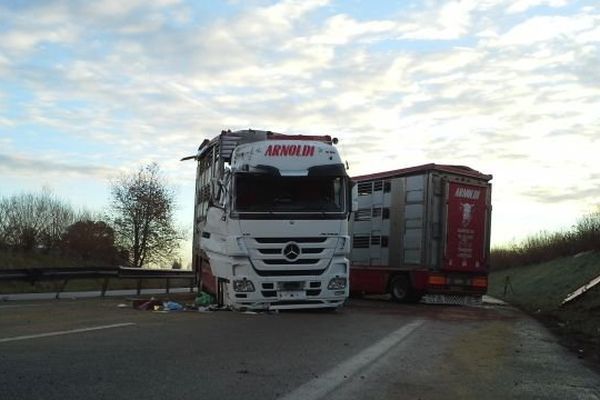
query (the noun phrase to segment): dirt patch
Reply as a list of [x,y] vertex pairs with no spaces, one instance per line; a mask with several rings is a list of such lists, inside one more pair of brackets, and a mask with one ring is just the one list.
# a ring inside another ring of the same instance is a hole
[[567,320],[564,315],[554,313],[544,314],[527,312],[529,314],[549,329],[557,337],[560,344],[586,362],[589,367],[600,373],[600,337],[583,333],[581,329],[576,322]]

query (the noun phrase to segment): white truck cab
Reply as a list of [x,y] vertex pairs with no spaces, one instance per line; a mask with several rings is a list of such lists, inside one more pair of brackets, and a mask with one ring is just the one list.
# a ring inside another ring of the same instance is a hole
[[235,132],[225,131],[210,141],[205,140],[194,157],[198,162],[196,189],[194,240],[194,264],[200,270],[204,289],[217,295],[220,302],[235,308],[263,309],[318,308],[334,308],[342,305],[349,294],[349,254],[348,218],[351,208],[350,182],[339,154],[334,145],[337,141],[328,136],[285,135],[267,131],[244,130]]

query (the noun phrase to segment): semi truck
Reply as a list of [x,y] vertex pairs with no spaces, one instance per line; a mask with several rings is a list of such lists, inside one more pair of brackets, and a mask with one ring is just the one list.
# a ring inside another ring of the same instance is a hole
[[491,175],[484,174],[465,166],[428,164],[409,168],[353,177],[357,189],[358,205],[352,214],[350,222],[350,234],[352,238],[350,280],[351,295],[376,294],[390,294],[393,299],[399,302],[423,300],[430,303],[477,303],[487,291],[490,247],[491,201]]
[[351,186],[345,167],[335,146],[338,140],[328,135],[291,135],[259,130],[223,131],[212,139],[203,141],[195,155],[183,158],[197,160],[192,263],[200,275],[202,289],[216,295],[218,303],[238,309],[337,308],[343,304],[349,293],[349,249],[348,222],[351,205]]

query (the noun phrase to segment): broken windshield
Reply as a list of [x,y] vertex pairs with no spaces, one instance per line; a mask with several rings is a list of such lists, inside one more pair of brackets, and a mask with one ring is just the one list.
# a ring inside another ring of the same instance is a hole
[[321,176],[313,177],[309,176],[295,177],[245,173],[236,175],[235,182],[235,209],[239,212],[326,212],[339,213],[345,211],[344,182],[343,177]]

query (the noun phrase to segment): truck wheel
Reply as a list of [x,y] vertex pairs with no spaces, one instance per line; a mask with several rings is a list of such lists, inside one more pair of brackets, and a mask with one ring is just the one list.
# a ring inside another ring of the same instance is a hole
[[411,290],[410,283],[407,277],[403,275],[400,275],[393,277],[390,283],[390,292],[393,300],[400,303],[409,301],[411,297]]

